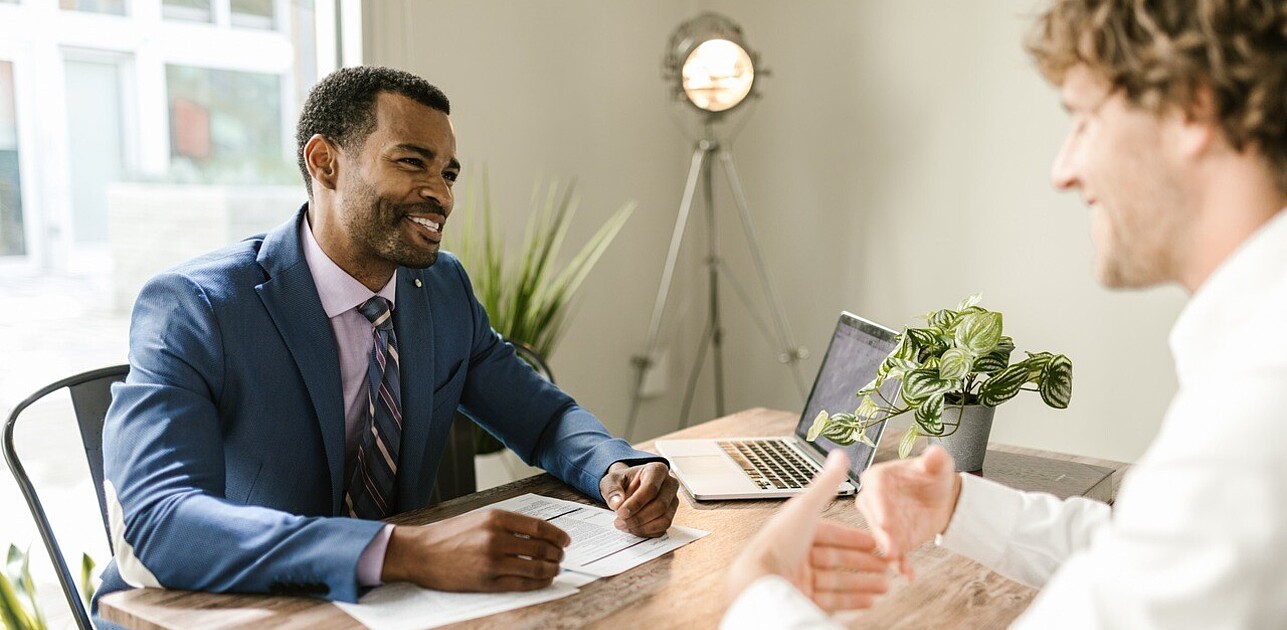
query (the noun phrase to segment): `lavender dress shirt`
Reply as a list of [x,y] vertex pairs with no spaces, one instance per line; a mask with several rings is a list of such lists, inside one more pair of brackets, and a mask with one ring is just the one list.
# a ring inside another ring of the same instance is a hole
[[[351,478],[362,427],[368,410],[367,390],[368,386],[367,372],[372,345],[372,323],[356,309],[375,294],[384,297],[395,307],[397,272],[379,292],[373,292],[337,265],[322,249],[311,232],[311,227],[305,220],[305,229],[300,231],[304,255],[325,312],[330,322],[337,343],[345,413],[345,480]],[[385,553],[394,525],[387,525],[370,543],[359,558],[356,574],[360,585],[367,586],[380,585]]]

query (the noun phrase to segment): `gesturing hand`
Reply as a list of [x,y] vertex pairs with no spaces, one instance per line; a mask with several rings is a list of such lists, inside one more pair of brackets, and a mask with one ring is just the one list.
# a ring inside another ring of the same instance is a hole
[[917,458],[887,462],[871,467],[862,475],[862,488],[857,498],[857,506],[869,525],[883,555],[898,567],[900,572],[910,580],[914,575],[906,554],[946,530],[953,514],[960,491],[960,477],[953,472],[953,459],[940,446],[931,446]]
[[730,597],[734,598],[758,578],[768,575],[778,575],[787,579],[822,608],[829,611],[868,608],[878,595],[887,591],[886,561],[874,555],[876,542],[867,532],[822,519],[821,514],[834,498],[848,466],[845,454],[837,449],[828,458],[826,464],[805,493],[790,500],[772,517],[735,560],[730,571],[728,586]]
[[600,483],[600,490],[606,504],[617,513],[616,527],[641,537],[660,537],[670,527],[678,506],[678,482],[665,465],[658,462],[651,462],[638,466],[629,466],[621,461],[611,465]]
[[572,542],[566,533],[547,522],[524,515],[498,510],[471,513],[425,526],[395,526],[389,540],[382,573],[383,582],[407,581],[435,590],[492,592],[536,590],[550,585],[564,556],[563,548]]

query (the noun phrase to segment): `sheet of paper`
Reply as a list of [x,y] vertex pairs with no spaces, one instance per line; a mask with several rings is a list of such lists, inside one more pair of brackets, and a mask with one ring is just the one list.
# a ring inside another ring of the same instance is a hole
[[482,509],[499,509],[521,513],[548,521],[568,533],[572,540],[562,564],[563,570],[603,577],[616,575],[706,536],[710,532],[674,525],[660,538],[642,538],[617,530],[614,525],[615,514],[609,510],[574,502],[531,494],[526,494],[493,504]]
[[600,578],[616,575],[703,537],[709,532],[673,525],[663,537],[653,539],[637,537],[617,530],[613,525],[615,514],[605,509],[532,494],[526,494],[479,509],[501,509],[521,513],[548,521],[566,531],[573,538],[562,565],[563,570],[550,587],[537,591],[521,593],[454,593],[429,590],[405,583],[385,585],[374,589],[362,597],[357,604],[334,603],[342,610],[372,630],[423,630],[555,600],[577,593],[579,588]]
[[429,590],[407,583],[397,583],[377,587],[362,597],[357,604],[334,602],[336,606],[371,630],[425,630],[563,598],[578,592],[575,584],[580,579],[560,576],[550,587],[537,591],[518,593],[455,593]]

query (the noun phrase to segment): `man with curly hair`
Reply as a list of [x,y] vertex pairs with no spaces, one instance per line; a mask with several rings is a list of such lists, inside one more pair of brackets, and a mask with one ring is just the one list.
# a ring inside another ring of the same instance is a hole
[[[865,473],[857,503],[871,529],[871,541],[851,537],[857,547],[873,548],[910,579],[913,573],[907,554],[931,540],[1042,592],[1014,625],[1026,628],[1287,628],[1287,424],[1280,418],[1287,405],[1287,204],[1287,3],[1277,0],[1056,0],[1036,24],[1027,46],[1045,77],[1057,86],[1074,124],[1054,162],[1051,180],[1059,190],[1078,191],[1090,209],[1098,279],[1107,287],[1132,289],[1176,282],[1192,296],[1170,334],[1180,388],[1152,445],[1126,476],[1114,507],[1081,498],[1061,501],[1049,495],[1019,492],[975,476],[953,474],[953,462],[940,447],[932,447],[918,458],[881,464]],[[790,586],[812,593],[814,601],[865,604],[883,587],[878,580],[852,580],[831,590],[858,591],[847,600],[797,581],[809,556],[807,544],[790,550],[761,538],[746,551],[731,571],[731,592],[740,595],[725,621],[732,628],[750,620],[778,627],[826,626],[827,618]],[[811,531],[822,504],[784,510],[766,531]],[[871,570],[862,553],[850,552],[856,570]],[[835,528],[819,528],[819,537],[836,538]]]

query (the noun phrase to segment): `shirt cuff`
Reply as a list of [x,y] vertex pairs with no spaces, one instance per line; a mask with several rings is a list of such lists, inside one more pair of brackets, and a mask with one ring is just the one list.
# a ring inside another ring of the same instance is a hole
[[767,575],[756,580],[740,594],[729,608],[720,624],[720,628],[726,630],[746,628],[768,627],[785,629],[808,628],[837,628],[828,616],[789,582],[778,575]]
[[960,493],[955,510],[946,530],[936,538],[936,544],[990,567],[996,567],[1005,553],[1010,534],[1017,524],[1022,505],[1022,494],[1016,490],[974,475],[960,474],[962,481]]
[[390,524],[384,526],[371,541],[359,557],[357,568],[357,577],[359,585],[365,587],[379,586],[383,583],[381,577],[387,548],[394,526]]

